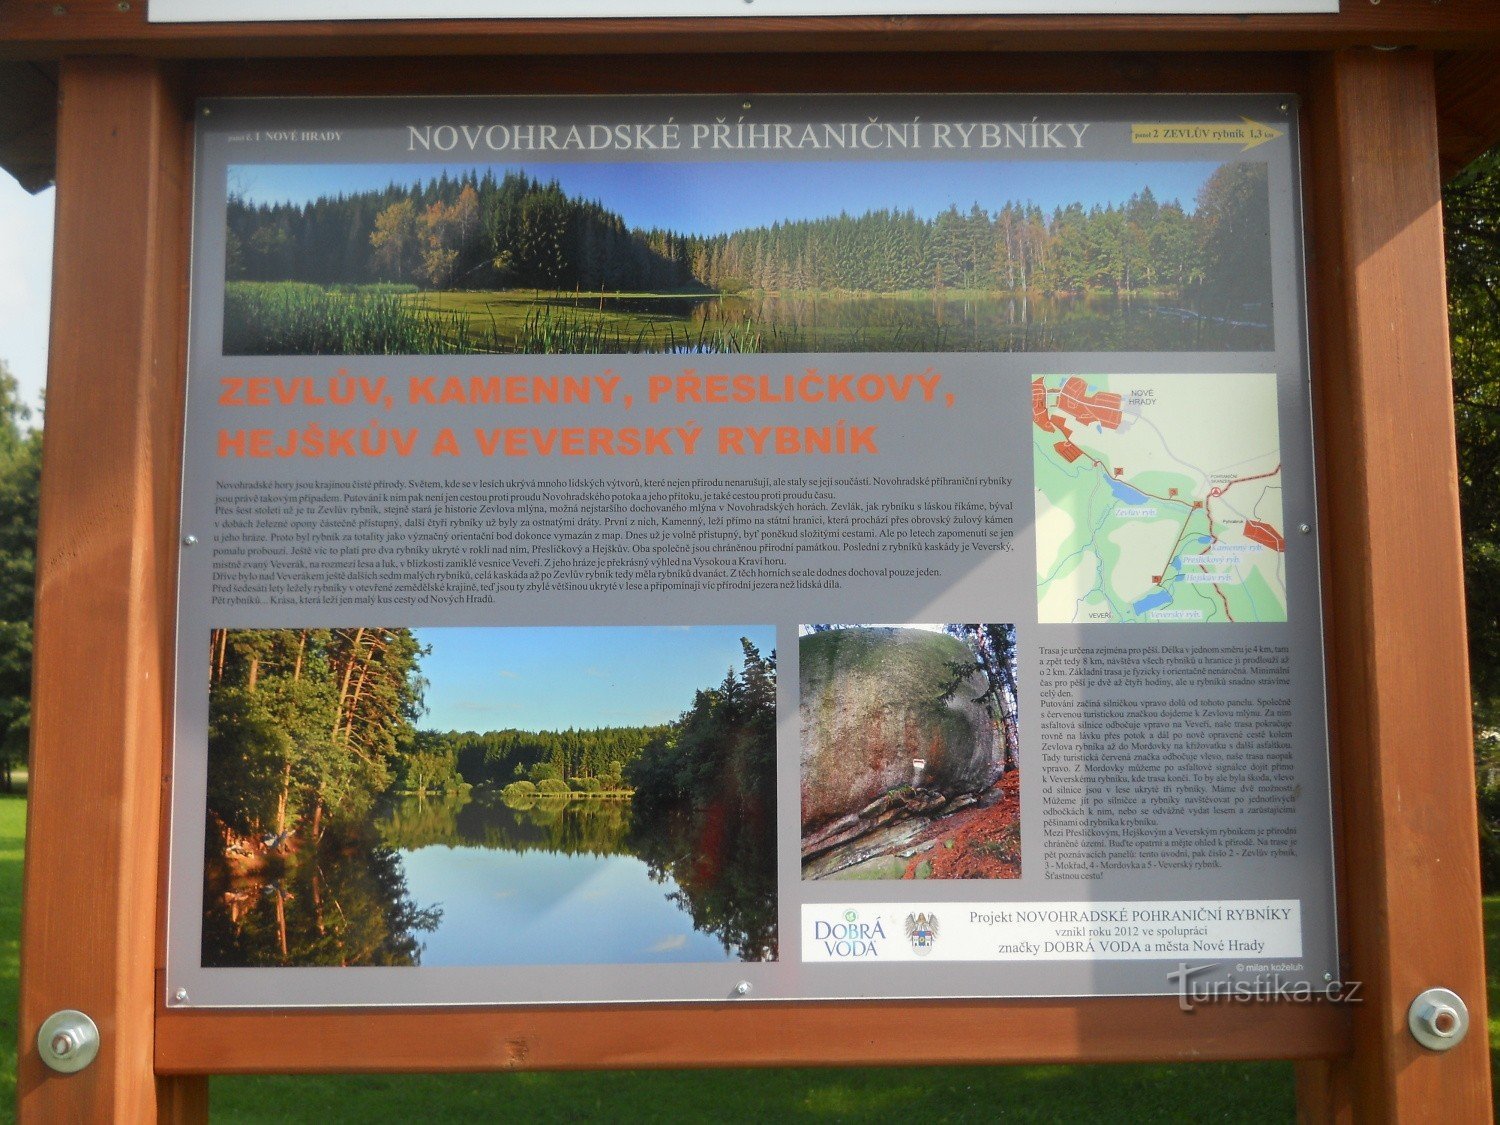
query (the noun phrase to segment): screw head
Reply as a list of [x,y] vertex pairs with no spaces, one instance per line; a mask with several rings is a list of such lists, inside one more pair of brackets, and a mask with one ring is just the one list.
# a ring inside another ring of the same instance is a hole
[[198,542],[198,540],[196,536],[190,534],[185,536],[184,536],[182,541],[184,546],[189,547],[195,546]]
[[177,1002],[184,1002],[188,1000],[189,994],[186,988],[182,988],[180,987],[174,992],[173,997]]
[[52,1037],[50,1045],[53,1054],[60,1058],[65,1057],[75,1050],[77,1045],[72,1035],[65,1031],[60,1031]]
[[735,994],[742,996],[749,994],[751,990],[751,986],[749,982],[745,981],[739,981],[735,987]]
[[1310,524],[1305,523],[1298,524],[1298,529],[1301,534],[1310,534],[1312,529]]

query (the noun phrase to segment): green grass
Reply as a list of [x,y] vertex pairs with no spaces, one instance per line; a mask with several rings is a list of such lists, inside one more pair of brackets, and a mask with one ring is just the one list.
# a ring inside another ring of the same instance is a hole
[[1500,1100],[1500,1048],[1500,894],[1485,896],[1483,901],[1487,990],[1488,1034],[1491,1053],[1491,1067],[1493,1094]]
[[[1292,1067],[1284,1063],[1166,1065],[797,1069],[427,1075],[217,1077],[210,1082],[214,1123],[361,1123],[410,1119],[430,1123],[499,1120],[562,1121],[881,1122],[909,1115],[941,1122],[976,1121],[1103,1123],[1136,1122],[1291,1122],[1295,1115]],[[23,798],[0,795],[0,1121],[13,1121],[21,874],[25,805]],[[1485,899],[1492,1059],[1500,1055],[1500,974],[1500,895]]]
[[26,805],[23,797],[0,793],[0,1122],[13,1120],[15,1100],[16,1051],[18,1031],[20,910],[22,894],[22,865]]
[[[919,299],[893,296],[870,308],[818,325],[755,319],[742,304],[737,311],[714,304],[696,311],[690,307],[701,294],[655,293],[595,294],[530,289],[418,291],[412,286],[374,285],[325,287],[306,282],[232,282],[226,283],[223,351],[233,355],[396,354],[575,354],[650,353],[714,354],[865,350],[950,350],[946,329],[925,325],[902,308],[923,306]],[[825,295],[825,311],[848,299]],[[667,301],[673,297],[685,298],[675,311]],[[972,349],[983,350],[990,345],[975,341]]]
[[464,341],[475,350],[535,354],[681,353],[753,353],[769,350],[791,350],[791,342],[770,329],[763,329],[746,320],[693,319],[671,312],[623,311],[613,303],[622,299],[659,298],[661,294],[611,294],[595,306],[588,294],[540,293],[530,290],[429,292],[403,297],[402,303],[425,316],[445,317],[465,325]]
[[310,284],[290,282],[233,282],[226,285],[224,348],[225,354],[250,355],[281,354],[311,355],[344,354],[445,354],[498,348],[471,346],[469,319],[455,313],[422,312],[408,303],[405,293],[388,286],[361,287],[353,290],[332,290]]
[[[677,314],[618,310],[601,300],[596,308],[586,295],[525,290],[417,292],[414,286],[383,285],[327,287],[297,282],[231,282],[226,286],[224,353],[249,355],[518,353],[523,354],[588,354],[658,352],[757,352],[763,350],[765,333],[747,321],[705,320],[697,324]],[[778,350],[788,350],[793,341],[777,338]],[[611,301],[632,295],[610,294]]]
[[424,1121],[631,1122],[890,1122],[908,1117],[936,1121],[1071,1123],[1293,1121],[1295,1112],[1290,1065],[1263,1063],[1178,1066],[931,1068],[658,1072],[311,1078],[219,1078],[212,1081],[213,1122],[359,1122],[415,1119]]

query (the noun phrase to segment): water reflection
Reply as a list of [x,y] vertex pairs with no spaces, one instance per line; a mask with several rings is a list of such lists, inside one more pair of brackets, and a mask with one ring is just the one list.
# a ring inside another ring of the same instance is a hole
[[633,819],[630,801],[549,797],[508,802],[496,791],[467,791],[446,796],[396,798],[377,815],[366,838],[332,845],[327,837],[312,855],[296,852],[268,870],[236,877],[210,863],[206,882],[203,953],[204,965],[453,965],[717,962],[775,958],[776,905],[770,829],[713,804],[693,815]]
[[728,339],[743,350],[769,352],[884,351],[940,352],[1169,351],[1270,350],[1275,346],[1269,305],[1207,308],[1194,293],[1181,296],[1132,296],[1101,293],[1049,296],[943,291],[905,296],[792,293],[649,295],[562,295],[539,300],[541,304],[588,313],[626,315],[646,325],[637,342],[642,350],[717,351],[727,328],[735,331]]
[[254,873],[232,874],[220,859],[206,864],[202,958],[203,966],[403,966],[421,963],[422,935],[434,931],[440,923],[443,911],[434,905],[419,907],[408,890],[400,856],[371,832],[360,838],[325,838],[312,855],[299,851]]

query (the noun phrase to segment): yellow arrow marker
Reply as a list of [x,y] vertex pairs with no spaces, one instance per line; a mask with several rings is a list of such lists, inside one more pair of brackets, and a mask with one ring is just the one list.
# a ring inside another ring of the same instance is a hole
[[1242,124],[1218,123],[1184,123],[1180,124],[1154,123],[1132,125],[1132,142],[1136,144],[1239,144],[1246,151],[1285,135],[1285,131],[1242,117]]

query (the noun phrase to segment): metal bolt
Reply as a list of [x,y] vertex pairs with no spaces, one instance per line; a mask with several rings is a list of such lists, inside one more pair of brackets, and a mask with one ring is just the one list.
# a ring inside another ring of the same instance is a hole
[[735,994],[742,996],[749,994],[751,990],[751,986],[749,982],[745,981],[740,981],[735,987]]
[[130,11],[131,7],[129,0],[118,0],[115,6],[117,11],[122,13]]
[[1284,113],[1288,113],[1290,108],[1289,103],[1285,102],[1279,103],[1279,108],[1280,112]]
[[1456,1033],[1460,1022],[1458,1014],[1450,1005],[1439,1003],[1429,1003],[1424,1006],[1418,1017],[1430,1033],[1445,1039],[1450,1038]]
[[202,111],[202,115],[206,117],[211,115],[211,107],[204,107]]
[[37,1052],[44,1064],[58,1073],[74,1073],[88,1066],[97,1055],[100,1039],[97,1025],[84,1013],[74,1010],[62,1010],[51,1014],[39,1027],[36,1038]]
[[752,109],[752,104],[749,100],[742,103],[742,109],[747,110]]
[[1312,529],[1310,525],[1306,523],[1301,523],[1298,527],[1299,532],[1302,534],[1309,534]]
[[1408,1026],[1411,1033],[1422,1045],[1432,1050],[1445,1051],[1457,1045],[1466,1035],[1469,1023],[1467,1007],[1459,996],[1448,989],[1435,988],[1424,991],[1414,999],[1408,1010]]
[[57,4],[52,7],[51,11],[54,16],[63,16],[67,14],[67,8],[61,4]]
[[186,988],[180,987],[174,992],[173,997],[176,1002],[186,1002],[190,996]]
[[197,537],[189,533],[188,535],[184,536],[182,541],[184,546],[191,547],[196,545],[198,541]]
[[1322,979],[1326,982],[1333,982],[1333,974],[1329,971],[1325,971],[1322,975]]

